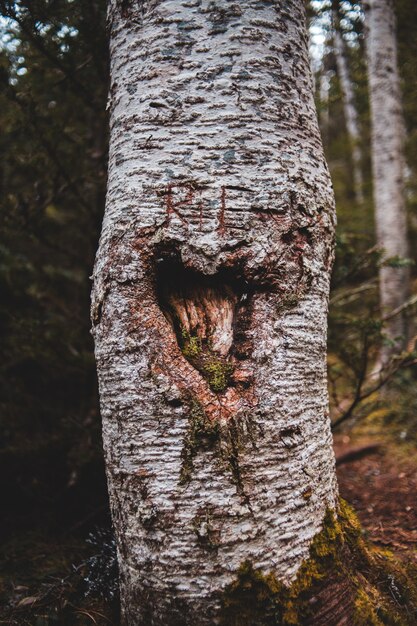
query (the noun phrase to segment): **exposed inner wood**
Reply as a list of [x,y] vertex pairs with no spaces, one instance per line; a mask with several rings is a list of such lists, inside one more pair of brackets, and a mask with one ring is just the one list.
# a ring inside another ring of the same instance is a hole
[[207,378],[212,389],[219,392],[224,390],[228,383],[233,367],[231,360],[231,352],[234,336],[235,321],[238,305],[241,298],[241,289],[227,277],[222,275],[206,276],[185,269],[177,263],[163,262],[157,273],[157,285],[159,301],[163,312],[172,325],[182,352],[189,362]]
[[228,356],[233,340],[233,325],[237,300],[237,295],[228,286],[222,285],[218,287],[185,284],[167,292],[167,302],[168,308],[166,312],[171,319],[176,330],[180,330],[182,335],[200,338],[203,343],[207,343],[213,351],[223,357]]

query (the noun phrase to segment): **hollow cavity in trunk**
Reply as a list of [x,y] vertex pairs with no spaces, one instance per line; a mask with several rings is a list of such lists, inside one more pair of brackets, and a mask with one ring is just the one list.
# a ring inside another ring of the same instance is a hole
[[223,271],[213,275],[205,275],[185,268],[177,261],[170,260],[159,263],[157,273],[157,287],[158,297],[162,311],[173,327],[179,345],[185,358],[206,378],[212,390],[221,394],[229,385],[234,368],[233,362],[235,357],[234,338],[239,306],[247,297],[243,282],[237,279],[229,272]]

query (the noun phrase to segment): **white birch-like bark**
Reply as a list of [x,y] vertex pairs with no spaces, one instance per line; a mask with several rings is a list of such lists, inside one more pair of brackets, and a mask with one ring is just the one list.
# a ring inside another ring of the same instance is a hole
[[362,153],[360,145],[360,134],[357,111],[355,102],[353,86],[348,67],[346,47],[343,37],[340,31],[339,20],[337,14],[333,18],[333,35],[334,49],[337,71],[341,87],[343,102],[343,107],[347,131],[351,147],[351,151],[353,175],[353,180],[355,199],[358,204],[363,204],[364,200],[363,191],[362,160]]
[[[396,263],[396,260],[408,258],[407,225],[404,191],[404,129],[397,59],[396,26],[394,10],[392,0],[371,0],[366,14],[368,37],[367,45],[369,90],[370,98],[372,134],[372,156],[375,215],[377,238],[378,244],[383,251],[383,260],[388,260],[388,264],[382,264],[379,273],[379,287],[381,312],[383,316],[389,316],[390,312],[400,307],[407,299],[409,287],[409,267]],[[405,311],[389,319],[386,324],[385,331],[390,342],[382,349],[381,360],[383,365],[394,354],[405,348],[407,341],[407,320]]]
[[[111,0],[109,9],[111,58],[109,175],[106,210],[94,274],[92,314],[103,421],[103,434],[111,507],[118,545],[123,622],[131,625],[218,624],[222,591],[245,560],[289,584],[308,555],[312,539],[320,529],[327,506],[335,509],[337,491],[329,422],[326,380],[326,324],[335,217],[332,188],[322,149],[313,98],[303,0],[283,2],[184,0],[133,2]],[[201,347],[224,367],[217,376],[198,358]]]
[[330,81],[329,74],[323,68],[323,70],[320,76],[319,88],[320,108],[320,114],[319,118],[321,134],[323,141],[325,146],[328,140],[330,118],[329,115],[329,101]]

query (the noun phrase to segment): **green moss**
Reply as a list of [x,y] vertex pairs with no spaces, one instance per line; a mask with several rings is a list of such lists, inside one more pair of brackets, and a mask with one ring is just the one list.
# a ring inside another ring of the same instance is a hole
[[340,518],[337,518],[332,510],[328,509],[325,515],[321,532],[314,537],[310,550],[310,558],[303,563],[293,584],[288,588],[283,588],[280,601],[277,605],[277,612],[283,624],[292,625],[302,624],[304,620],[310,616],[311,608],[308,599],[318,593],[324,580],[330,576],[334,576],[341,566],[341,561],[345,539]]
[[182,451],[182,463],[180,479],[181,484],[188,483],[191,477],[193,466],[193,461],[199,449],[210,449],[214,447],[219,440],[220,430],[219,424],[214,422],[208,418],[201,404],[197,400],[192,399],[190,404],[189,419],[189,423]]
[[341,499],[337,517],[331,509],[326,512],[322,529],[312,541],[309,558],[301,565],[296,578],[290,586],[283,585],[272,573],[264,574],[245,561],[236,573],[236,579],[225,589],[222,601],[221,624],[229,626],[298,626],[315,623],[315,615],[320,615],[320,610],[332,616],[329,623],[338,623],[338,619],[348,611],[349,623],[356,626],[378,626],[386,624],[411,626],[417,622],[416,588],[413,579],[393,557],[367,545],[363,539],[359,522],[351,508]]
[[274,607],[275,599],[281,595],[284,589],[283,585],[271,574],[264,575],[258,570],[254,569],[250,561],[245,561],[239,568],[236,574],[236,580],[231,583],[224,592],[221,619],[222,626],[268,626],[276,623]]
[[181,331],[181,349],[183,354],[190,362],[204,376],[212,390],[217,393],[223,392],[228,386],[233,369],[231,363],[225,358],[216,355],[209,345],[203,341],[199,336],[190,334],[184,327]]
[[199,450],[214,450],[220,467],[229,471],[238,491],[243,493],[243,483],[240,470],[239,457],[242,450],[249,445],[254,445],[256,427],[250,416],[243,414],[237,419],[232,417],[222,424],[207,417],[203,407],[194,397],[189,399],[189,423],[182,451],[182,465],[180,477],[180,483],[185,484],[191,480],[194,459]]
[[230,363],[225,360],[221,360],[220,358],[212,357],[211,359],[207,359],[203,366],[202,371],[206,378],[211,389],[216,392],[222,392],[227,388],[231,374],[233,369]]
[[202,352],[202,345],[201,338],[197,336],[191,335],[184,329],[182,329],[183,344],[182,345],[182,351],[184,355],[187,359],[197,358]]
[[377,614],[375,607],[375,598],[371,598],[364,589],[358,589],[355,601],[353,619],[354,626],[364,626],[365,624],[369,626],[380,626],[383,624]]

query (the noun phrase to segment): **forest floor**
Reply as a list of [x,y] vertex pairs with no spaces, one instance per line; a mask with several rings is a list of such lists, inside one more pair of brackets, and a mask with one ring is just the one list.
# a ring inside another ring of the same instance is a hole
[[[67,536],[41,541],[36,537],[18,534],[6,548],[7,554],[0,571],[0,601],[4,603],[0,613],[0,623],[12,626],[37,626],[106,625],[117,626],[117,601],[107,602],[104,598],[85,596],[85,573],[86,543],[81,537],[72,540]],[[397,444],[384,437],[349,434],[335,436],[335,451],[338,464],[337,471],[341,496],[353,506],[359,516],[366,538],[377,545],[391,551],[404,561],[417,563],[417,456],[415,447],[411,448],[409,444]],[[80,567],[74,568],[74,564],[81,563]]]
[[409,445],[395,445],[386,440],[371,437],[354,437],[347,435],[336,435],[334,439],[334,447],[338,463],[337,470],[340,495],[352,505],[358,515],[367,539],[379,546],[389,549],[400,558],[417,563],[417,455],[415,449],[410,449]]

